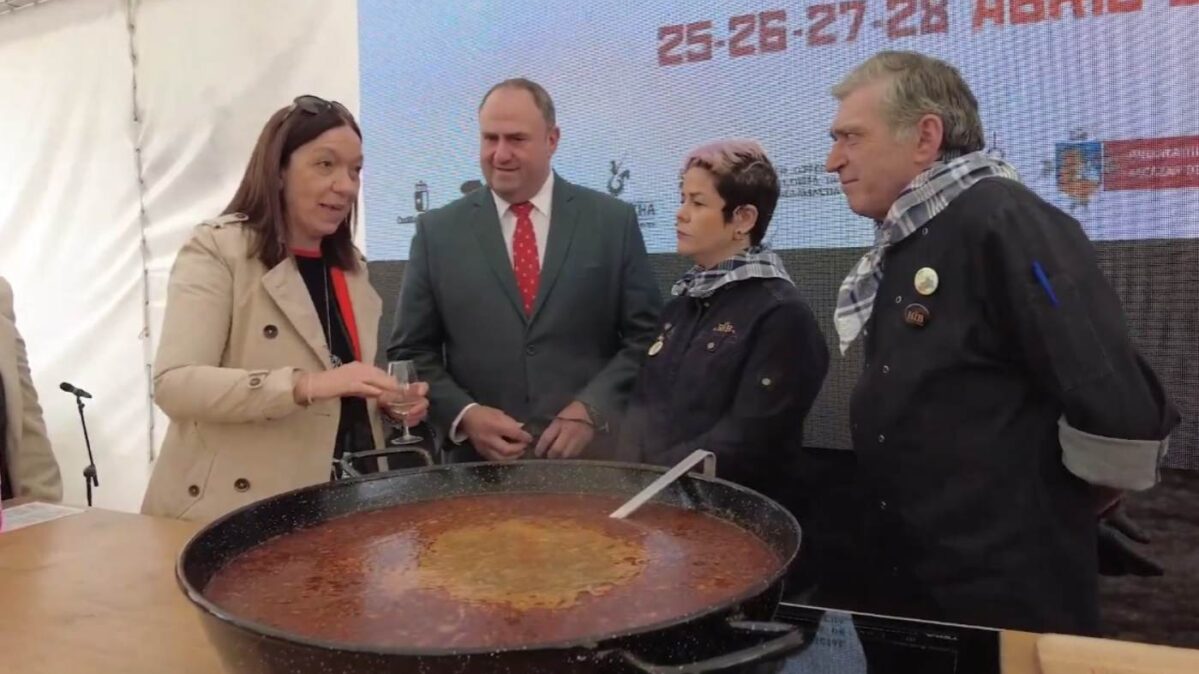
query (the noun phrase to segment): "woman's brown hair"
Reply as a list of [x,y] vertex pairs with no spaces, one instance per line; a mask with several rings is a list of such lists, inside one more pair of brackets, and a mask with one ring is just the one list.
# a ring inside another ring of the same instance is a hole
[[[224,214],[243,213],[248,219],[245,226],[252,234],[249,256],[258,258],[269,269],[289,257],[282,177],[282,173],[295,150],[333,128],[348,126],[361,138],[359,126],[346,108],[337,102],[330,102],[315,96],[300,96],[292,105],[276,111],[266,123],[257,141],[240,184]],[[345,219],[334,233],[324,238],[321,243],[322,256],[331,265],[350,271],[359,269],[359,257],[352,240],[356,222],[356,205],[352,203]]]

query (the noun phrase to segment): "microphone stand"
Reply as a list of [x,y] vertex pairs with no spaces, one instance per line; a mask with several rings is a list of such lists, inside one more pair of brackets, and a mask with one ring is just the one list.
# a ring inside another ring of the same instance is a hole
[[84,403],[82,398],[76,391],[74,394],[76,398],[78,411],[82,426],[89,463],[83,470],[83,476],[85,480],[86,495],[88,507],[91,507],[93,503],[93,486],[99,488],[98,473],[95,465],[84,415]]

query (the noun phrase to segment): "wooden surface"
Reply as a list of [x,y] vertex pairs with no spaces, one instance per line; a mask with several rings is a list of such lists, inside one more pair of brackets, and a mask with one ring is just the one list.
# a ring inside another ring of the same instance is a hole
[[[177,587],[174,577],[174,563],[182,546],[197,527],[193,523],[99,510],[90,511],[0,535],[0,670],[30,674],[88,674],[94,672],[130,674],[221,674],[220,665],[200,626],[198,615]],[[1003,632],[1001,644],[1002,674],[1042,674],[1037,657],[1038,634]],[[1092,664],[1100,668],[1107,663],[1101,660]]]
[[[1045,635],[1037,641],[1037,655],[1044,674],[1164,674],[1194,674],[1199,671],[1199,651],[1172,647],[1061,635]],[[1100,668],[1095,663],[1103,663]]]
[[1038,664],[1036,653],[1036,644],[1040,635],[1026,632],[1006,631],[1001,632],[1001,674],[1043,674]]
[[92,509],[84,513],[0,534],[0,671],[28,674],[86,674],[96,672],[128,674],[218,674],[223,671],[201,628],[198,616],[175,584],[174,564],[177,554],[196,527],[190,523]]

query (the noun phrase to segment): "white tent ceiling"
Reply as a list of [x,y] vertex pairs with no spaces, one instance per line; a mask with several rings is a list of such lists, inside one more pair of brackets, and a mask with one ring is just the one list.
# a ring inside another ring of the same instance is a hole
[[0,0],[0,17],[18,10],[28,8],[38,4],[42,4],[50,0]]

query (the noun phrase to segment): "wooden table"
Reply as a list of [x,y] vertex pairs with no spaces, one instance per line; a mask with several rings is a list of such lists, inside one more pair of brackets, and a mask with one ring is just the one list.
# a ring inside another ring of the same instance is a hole
[[5,671],[33,674],[88,674],[94,672],[121,674],[219,674],[222,670],[215,652],[207,642],[196,613],[176,585],[173,564],[182,545],[197,528],[193,523],[92,509],[84,513],[0,534],[0,653]]
[[[5,670],[27,674],[88,674],[95,672],[122,674],[220,674],[222,670],[215,652],[207,642],[196,613],[176,585],[173,565],[183,544],[198,527],[194,523],[92,509],[86,512],[0,535],[0,656]],[[1004,632],[1002,638],[1003,674],[1041,674],[1035,660],[1036,634]]]

